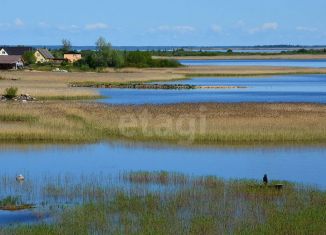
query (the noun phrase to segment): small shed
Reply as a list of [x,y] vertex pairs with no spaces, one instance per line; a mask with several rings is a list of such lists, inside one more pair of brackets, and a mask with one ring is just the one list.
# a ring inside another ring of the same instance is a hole
[[13,55],[9,55],[5,56],[0,56],[0,69],[22,69],[24,66],[23,60],[21,56]]

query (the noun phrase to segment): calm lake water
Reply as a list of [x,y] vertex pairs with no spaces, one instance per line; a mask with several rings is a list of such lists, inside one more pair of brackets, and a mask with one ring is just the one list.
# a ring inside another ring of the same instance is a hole
[[[6,186],[8,191],[0,190],[0,198],[6,195],[24,195],[25,200],[34,202],[39,205],[37,189],[35,193],[29,194],[30,187],[36,187],[45,178],[45,182],[56,183],[56,177],[63,177],[60,182],[64,184],[65,176],[78,179],[82,176],[91,176],[102,175],[108,182],[124,172],[135,171],[165,171],[182,173],[192,176],[205,176],[212,175],[226,179],[254,179],[261,180],[264,174],[268,174],[270,180],[285,180],[307,185],[315,186],[326,191],[326,146],[302,147],[186,147],[166,145],[152,145],[112,142],[94,144],[69,146],[51,145],[35,146],[31,145],[21,146],[0,146],[1,176],[9,177],[8,184],[11,178],[16,186]],[[47,206],[41,207],[35,209],[13,212],[0,211],[0,227],[16,224],[51,223],[54,218]],[[25,184],[20,185],[14,181],[16,175],[21,173],[26,177]],[[30,185],[29,181],[37,184]],[[47,182],[46,179],[53,179]]]
[[213,175],[227,179],[261,179],[265,173],[269,175],[270,179],[278,180],[284,180],[313,185],[326,189],[326,147],[185,147],[165,145],[154,145],[118,143],[114,142],[87,145],[65,146],[43,146],[9,147],[1,146],[0,151],[1,174],[15,176],[20,173],[24,174],[30,179],[36,179],[43,176],[53,176],[69,174],[78,176],[99,173],[114,175],[126,171],[163,171],[178,172],[197,176],[206,175]]
[[[32,201],[39,205],[37,190],[33,193],[29,194],[30,187],[35,187],[43,179],[52,179],[53,183],[57,182],[55,177],[63,177],[60,182],[64,183],[65,176],[78,179],[82,176],[90,176],[103,175],[106,180],[113,179],[123,172],[136,171],[165,171],[182,173],[192,176],[205,176],[212,175],[226,179],[254,179],[261,180],[264,174],[268,174],[270,180],[285,180],[307,185],[315,186],[326,191],[326,147],[322,146],[308,147],[186,147],[166,145],[151,145],[113,142],[71,146],[57,145],[44,145],[36,146],[32,145],[0,146],[1,176],[9,177],[9,179],[2,181],[2,185],[8,183],[7,191],[0,190],[0,198],[10,195],[22,195],[25,200]],[[0,211],[0,227],[9,225],[43,223],[50,223],[55,219],[46,205],[35,209],[13,212]],[[23,174],[27,180],[21,185],[14,181],[16,174]],[[17,186],[10,186],[10,180]],[[33,186],[28,183],[33,182],[37,184]],[[23,187],[26,182],[27,186]]]
[[244,86],[247,88],[235,89],[205,89],[183,90],[153,90],[131,89],[100,89],[101,95],[109,97],[98,101],[111,104],[159,104],[186,103],[197,102],[223,102],[227,103],[232,102],[307,102],[326,103],[326,75],[287,75],[285,76],[279,76],[245,77],[241,78],[237,77],[215,78],[195,78],[188,80],[169,82],[161,82],[167,84],[179,84],[206,85],[239,86]]
[[304,67],[325,68],[326,66],[326,61],[325,59],[311,60],[282,60],[278,59],[280,60],[180,60],[180,63],[184,65],[193,66],[219,66],[217,65],[224,66],[267,66],[296,67]]

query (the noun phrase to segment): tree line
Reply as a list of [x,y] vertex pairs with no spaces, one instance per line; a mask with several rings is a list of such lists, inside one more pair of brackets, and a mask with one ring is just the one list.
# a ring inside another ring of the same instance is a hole
[[128,67],[139,67],[143,68],[150,67],[177,67],[181,64],[175,60],[155,59],[152,58],[152,54],[150,52],[140,51],[121,51],[113,49],[111,44],[101,37],[96,41],[96,51],[82,51],[82,60],[77,61],[74,65],[84,68],[88,67],[94,69],[101,67],[113,67],[117,68]]
[[[182,65],[176,60],[164,59],[152,59],[152,52],[142,51],[125,51],[115,50],[109,42],[105,38],[101,37],[95,42],[96,50],[85,50],[80,52],[74,51],[71,43],[68,39],[63,39],[61,48],[51,50],[52,55],[56,58],[63,58],[65,53],[81,53],[82,59],[73,63],[74,64],[70,65],[65,61],[61,63],[61,67],[72,66],[81,70],[94,70],[102,68],[111,67],[115,68],[132,67],[144,68],[153,67],[178,67]],[[33,52],[26,52],[23,56],[26,65],[31,65],[36,63],[36,59]]]

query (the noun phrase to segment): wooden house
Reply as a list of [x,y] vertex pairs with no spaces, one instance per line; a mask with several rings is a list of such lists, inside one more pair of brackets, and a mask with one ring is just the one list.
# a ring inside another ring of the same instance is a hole
[[7,55],[5,56],[0,56],[0,69],[20,69],[24,67],[24,63],[22,57],[23,56],[15,55]]

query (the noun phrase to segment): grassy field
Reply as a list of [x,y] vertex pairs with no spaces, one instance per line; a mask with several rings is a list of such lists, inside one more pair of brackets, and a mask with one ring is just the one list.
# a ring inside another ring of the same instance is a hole
[[14,102],[8,103],[0,103],[0,123],[1,127],[0,142],[91,142],[115,138],[136,141],[158,141],[178,143],[201,144],[246,144],[269,143],[326,143],[326,106],[315,104],[192,104],[125,106],[112,106],[93,103],[79,102],[49,101],[23,104]]
[[20,225],[0,228],[0,234],[6,235],[71,234],[172,234],[183,234],[204,235],[227,234],[322,234],[326,233],[325,221],[326,213],[326,193],[307,186],[301,186],[286,182],[273,182],[269,184],[281,183],[284,185],[282,189],[266,186],[257,181],[239,180],[226,181],[213,177],[192,177],[176,173],[158,172],[129,172],[120,174],[118,178],[102,175],[82,176],[78,179],[67,176],[49,177],[39,182],[30,181],[22,185],[10,180],[7,176],[1,176],[0,181],[2,192],[17,192],[23,195],[21,200],[26,200],[31,203],[37,198],[39,203],[36,212],[40,220],[46,214],[54,219],[53,223],[49,224]]
[[143,72],[143,70],[131,69],[132,70],[117,71],[108,69],[105,73],[78,72],[70,73],[51,72],[29,71],[14,71],[8,72],[4,71],[0,71],[0,77],[2,78],[0,81],[0,94],[3,94],[5,89],[12,86],[18,88],[20,93],[26,93],[32,95],[33,97],[45,99],[55,99],[53,98],[63,99],[83,98],[98,98],[99,94],[95,89],[83,88],[74,88],[69,86],[70,83],[77,82],[121,82],[159,80],[164,80],[183,79],[182,75],[166,73],[163,68],[157,72],[151,70]]

